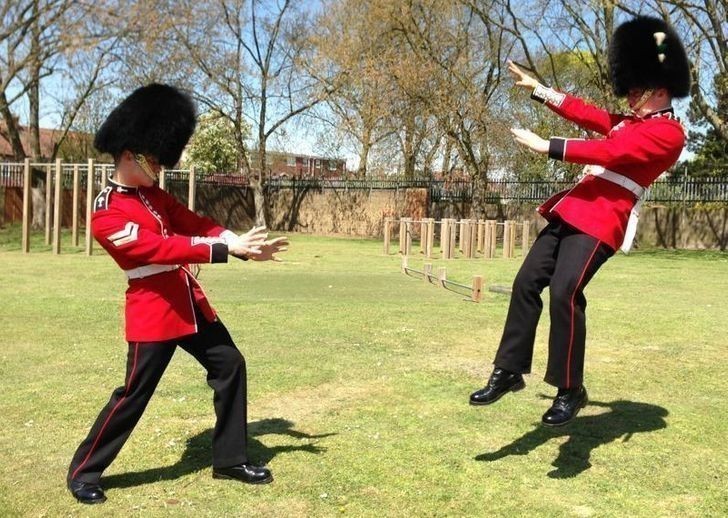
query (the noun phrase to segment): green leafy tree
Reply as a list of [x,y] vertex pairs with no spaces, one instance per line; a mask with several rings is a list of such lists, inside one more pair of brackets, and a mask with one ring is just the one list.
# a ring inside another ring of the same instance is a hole
[[[708,127],[704,131],[696,130],[689,131],[688,144],[688,150],[695,152],[695,157],[684,164],[686,172],[693,177],[728,177],[728,142],[718,128],[703,122],[702,127]],[[713,80],[715,96],[717,100],[716,104],[715,113],[719,114],[723,119],[728,119],[728,74],[716,74]],[[696,114],[695,103],[693,103],[691,114],[696,123],[702,120]]]
[[213,112],[208,112],[200,116],[197,128],[188,146],[185,161],[186,165],[194,165],[208,172],[214,172],[225,173],[236,172],[237,154],[237,148],[235,134],[232,122],[228,119]]

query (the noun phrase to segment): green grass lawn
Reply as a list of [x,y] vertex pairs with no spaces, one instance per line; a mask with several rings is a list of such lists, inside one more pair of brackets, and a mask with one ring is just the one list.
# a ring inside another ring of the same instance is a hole
[[[201,368],[183,351],[178,351],[138,427],[102,480],[109,500],[100,507],[78,505],[65,488],[66,470],[72,454],[115,387],[123,384],[127,348],[122,332],[123,275],[109,257],[97,251],[91,258],[66,246],[63,255],[53,256],[35,235],[31,255],[20,254],[18,227],[0,229],[0,316],[3,332],[0,336],[0,516],[201,516],[725,516],[728,512],[728,390],[724,368],[728,347],[728,255],[711,252],[642,251],[610,260],[585,291],[589,300],[586,381],[592,402],[571,425],[551,431],[538,425],[555,389],[543,383],[548,319],[545,312],[537,337],[534,371],[524,390],[490,407],[469,407],[468,394],[485,383],[505,318],[509,297],[486,291],[480,305],[399,272],[399,256],[383,256],[381,242],[293,235],[285,264],[238,263],[202,267],[201,283],[248,361],[251,457],[274,470],[275,483],[260,488],[210,478],[212,395]],[[521,260],[433,260],[434,267],[447,266],[449,278],[468,284],[473,274],[483,274],[486,285],[509,285]],[[415,255],[409,265],[419,269],[425,260]]]

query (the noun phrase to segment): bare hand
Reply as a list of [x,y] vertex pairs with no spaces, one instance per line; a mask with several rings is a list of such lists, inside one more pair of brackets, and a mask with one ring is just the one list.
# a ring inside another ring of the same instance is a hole
[[531,76],[527,74],[512,61],[508,60],[507,62],[509,71],[516,81],[515,84],[517,86],[521,86],[530,90],[532,90],[537,87],[540,83],[536,79]]
[[228,252],[237,257],[254,257],[261,253],[261,248],[264,244],[268,234],[265,227],[254,227],[246,233],[238,235],[236,239],[228,240]]
[[287,237],[283,236],[266,241],[259,247],[259,253],[250,257],[252,260],[259,261],[266,261],[271,260],[277,262],[283,261],[274,254],[287,251],[288,242]]
[[542,138],[529,130],[513,128],[510,130],[513,135],[516,142],[527,147],[533,151],[540,153],[548,153],[549,149],[549,141]]

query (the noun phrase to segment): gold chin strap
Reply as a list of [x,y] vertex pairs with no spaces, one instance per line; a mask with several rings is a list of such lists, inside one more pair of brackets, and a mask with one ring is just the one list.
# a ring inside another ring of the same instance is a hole
[[135,160],[145,174],[149,177],[155,182],[158,180],[157,175],[155,175],[151,167],[147,161],[144,155],[140,154],[135,154],[134,156]]
[[642,95],[631,109],[634,115],[638,115],[637,113],[644,105],[650,98],[654,94],[654,89],[646,89]]

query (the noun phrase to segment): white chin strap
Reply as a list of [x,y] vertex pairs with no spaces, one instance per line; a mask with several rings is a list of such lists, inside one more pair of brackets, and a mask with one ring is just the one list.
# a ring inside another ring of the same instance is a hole
[[654,89],[646,89],[636,103],[631,109],[634,115],[638,115],[638,112],[644,105],[652,96],[654,92]]

